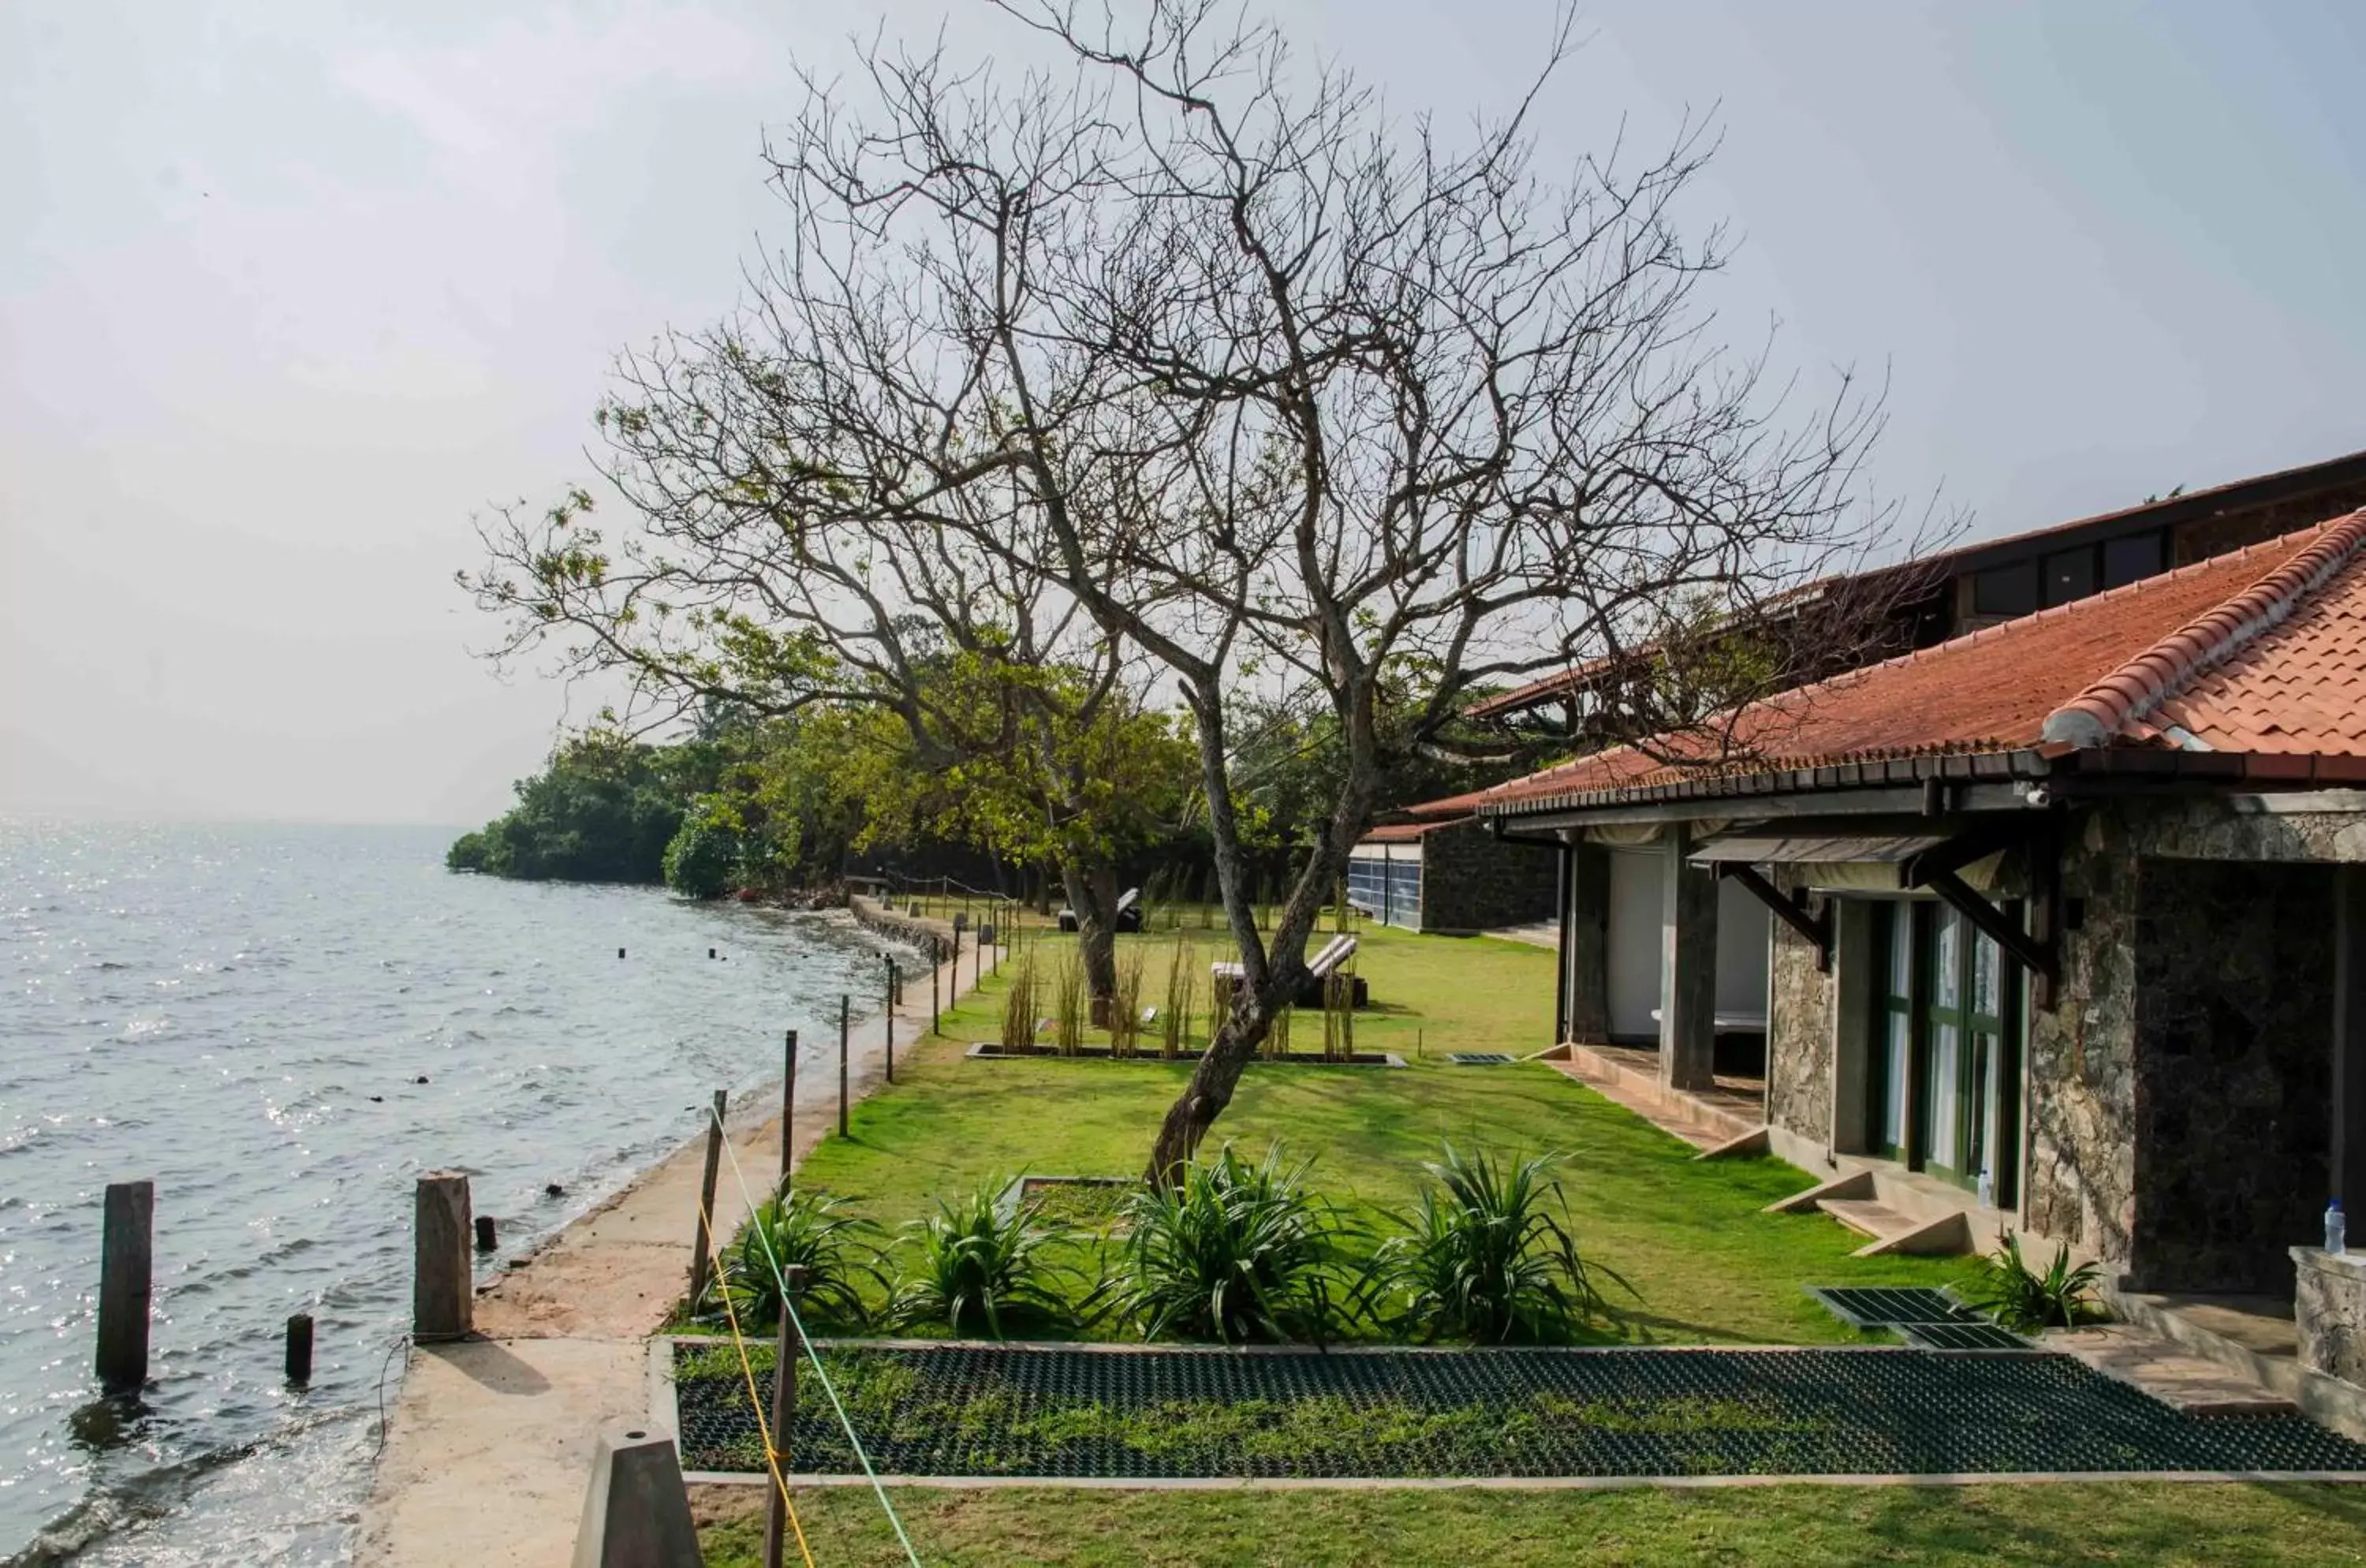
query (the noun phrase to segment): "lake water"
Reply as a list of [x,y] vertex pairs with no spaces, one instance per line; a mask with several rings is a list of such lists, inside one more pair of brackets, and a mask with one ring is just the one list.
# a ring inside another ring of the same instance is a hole
[[[798,1027],[813,1061],[834,1045],[838,996],[877,997],[881,947],[841,917],[685,904],[654,889],[519,884],[445,873],[441,829],[0,825],[0,1564],[315,1564],[345,1561],[408,1313],[411,1189],[422,1169],[468,1169],[477,1213],[498,1218],[503,1256],[548,1234],[698,1130],[710,1090],[776,1082],[783,1029]],[[133,1413],[100,1402],[90,1370],[103,1187],[142,1178],[157,1182],[152,1384]],[[307,1393],[280,1382],[282,1325],[297,1311],[317,1317],[316,1370]]]

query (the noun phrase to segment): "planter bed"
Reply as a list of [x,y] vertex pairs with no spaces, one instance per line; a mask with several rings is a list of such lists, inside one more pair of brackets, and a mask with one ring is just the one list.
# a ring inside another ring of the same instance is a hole
[[[1181,1064],[1197,1062],[1204,1053],[1203,1048],[1181,1052],[1170,1059],[1153,1047],[1128,1056],[1113,1056],[1108,1045],[1086,1046],[1066,1055],[1053,1046],[1010,1049],[993,1042],[975,1042],[964,1053],[968,1059],[985,1061],[1028,1059],[1110,1060],[1131,1063]],[[1405,1068],[1403,1058],[1391,1053],[1359,1051],[1346,1058],[1326,1057],[1314,1052],[1292,1052],[1280,1059],[1261,1054],[1251,1058],[1249,1066],[1272,1066]]]
[[[2297,1417],[2190,1417],[2065,1355],[2035,1351],[1952,1353],[1884,1348],[1811,1349],[1252,1349],[822,1340],[820,1350],[881,1476],[1164,1480],[1701,1478],[1709,1476],[2125,1473],[2366,1476],[2366,1447]],[[668,1348],[683,1464],[692,1472],[760,1472],[762,1450],[737,1360],[725,1341],[675,1341]],[[855,1456],[808,1367],[789,1450],[797,1473],[835,1477],[860,1472]],[[758,1361],[760,1394],[771,1399],[770,1351]]]

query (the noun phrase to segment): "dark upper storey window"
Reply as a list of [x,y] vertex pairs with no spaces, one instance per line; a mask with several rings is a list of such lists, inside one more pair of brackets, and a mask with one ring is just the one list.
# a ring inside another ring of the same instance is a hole
[[2044,560],[2042,588],[2044,602],[2048,607],[2068,603],[2088,596],[2096,592],[2096,552],[2092,546],[2050,554]]
[[2156,530],[2000,565],[1978,572],[1973,581],[1973,612],[1982,617],[2017,616],[2071,602],[2161,572],[2166,567],[2165,534]]
[[2124,585],[2158,573],[2164,570],[2164,536],[2158,531],[2107,541],[2102,547],[2102,586],[2108,589]]
[[2022,560],[1978,572],[1974,581],[1974,611],[1981,616],[2015,616],[2032,613],[2038,608],[2038,575],[2034,560]]

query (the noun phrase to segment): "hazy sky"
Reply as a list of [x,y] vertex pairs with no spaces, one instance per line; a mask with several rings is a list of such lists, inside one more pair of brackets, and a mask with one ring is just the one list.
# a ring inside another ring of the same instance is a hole
[[[468,654],[489,633],[449,581],[475,559],[471,511],[584,477],[588,416],[615,348],[722,312],[772,216],[756,155],[760,128],[794,104],[794,62],[842,70],[876,17],[932,32],[933,3],[565,4],[14,0],[0,8],[0,808],[351,820],[477,820],[499,809],[570,712],[565,690],[533,679],[502,685]],[[1716,299],[1739,339],[1778,319],[1777,361],[1818,373],[1846,361],[1892,377],[1883,487],[1944,496],[1998,534],[2366,446],[2365,6],[1902,4],[1902,0],[1634,0],[1588,8],[1589,44],[1545,105],[1548,151],[1573,154],[1617,127],[1654,142],[1687,110],[1717,109],[1729,134],[1696,210],[1731,220],[1746,243]],[[1546,2],[1284,1],[1277,7],[1304,48],[1337,52],[1406,110],[1496,105],[1531,65],[1551,19]],[[974,6],[952,6],[953,36],[989,46],[1011,35]]]

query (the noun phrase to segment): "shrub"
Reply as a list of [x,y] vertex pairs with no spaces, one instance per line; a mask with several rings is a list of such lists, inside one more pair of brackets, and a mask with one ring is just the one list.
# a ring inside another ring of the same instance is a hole
[[1214,1161],[1189,1161],[1172,1188],[1145,1188],[1128,1204],[1125,1273],[1117,1309],[1138,1325],[1145,1338],[1171,1335],[1225,1341],[1324,1339],[1354,1316],[1355,1294],[1335,1285],[1348,1261],[1348,1244],[1361,1235],[1354,1225],[1302,1189],[1309,1161],[1285,1168],[1278,1143],[1254,1167],[1242,1160],[1228,1144]]
[[1059,1289],[1065,1271],[1047,1263],[1042,1255],[1045,1247],[1066,1234],[1044,1220],[1039,1199],[1005,1203],[1001,1195],[1008,1183],[990,1182],[959,1201],[940,1201],[938,1213],[905,1227],[919,1238],[921,1254],[918,1275],[899,1281],[891,1295],[887,1317],[897,1326],[941,1325],[956,1335],[982,1330],[991,1337],[1003,1338],[1007,1320],[1066,1325],[1080,1315]]
[[1998,1250],[1983,1260],[1983,1278],[1975,1289],[1976,1303],[1990,1310],[2004,1326],[2023,1333],[2076,1326],[2105,1316],[2094,1292],[2101,1267],[2092,1261],[2072,1267],[2067,1244],[2059,1245],[2050,1265],[2043,1275],[2031,1270],[2022,1258],[2018,1234],[2007,1231]]
[[1434,1181],[1422,1190],[1405,1234],[1390,1238],[1374,1257],[1373,1275],[1391,1304],[1387,1314],[1391,1327],[1428,1339],[1455,1336],[1480,1342],[1554,1341],[1606,1309],[1596,1275],[1629,1290],[1623,1278],[1582,1258],[1567,1224],[1567,1205],[1559,1182],[1549,1178],[1553,1156],[1539,1156],[1514,1164],[1478,1152],[1467,1156],[1448,1144],[1442,1161],[1425,1164]]
[[720,1253],[704,1299],[695,1306],[699,1316],[722,1316],[721,1294],[728,1295],[731,1310],[743,1328],[776,1326],[781,1314],[781,1269],[798,1265],[806,1269],[799,1303],[800,1315],[806,1319],[859,1327],[867,1316],[857,1281],[866,1278],[884,1288],[885,1283],[877,1268],[876,1224],[847,1213],[842,1200],[808,1190],[792,1189],[761,1202]]
[[665,886],[684,896],[702,899],[720,897],[732,887],[742,852],[742,837],[736,827],[704,812],[693,810],[686,815],[663,852],[661,866]]

